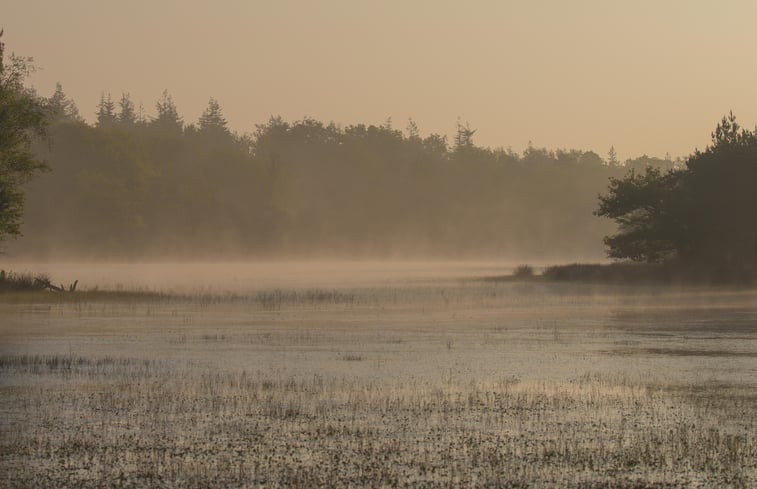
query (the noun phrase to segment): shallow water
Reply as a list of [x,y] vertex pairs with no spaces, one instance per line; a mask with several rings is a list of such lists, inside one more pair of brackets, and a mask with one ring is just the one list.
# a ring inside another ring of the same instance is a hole
[[[157,467],[150,477],[181,485],[181,474],[194,469],[201,485],[229,476],[229,485],[267,485],[260,474],[275,474],[273,485],[307,487],[325,480],[329,486],[350,486],[386,476],[401,486],[471,486],[511,482],[544,487],[581,487],[592,484],[636,487],[653,484],[713,487],[757,483],[757,409],[757,291],[741,289],[647,287],[477,280],[507,272],[507,265],[472,263],[375,263],[134,265],[60,266],[47,271],[64,283],[76,277],[86,288],[120,286],[125,292],[111,296],[74,294],[63,299],[53,294],[0,300],[0,388],[5,394],[0,431],[8,440],[0,466],[6,468],[8,487],[33,484],[51,477],[59,483],[78,484],[85,478],[115,482],[122,474],[144,486],[144,465],[120,465],[125,456]],[[49,451],[67,452],[71,438],[79,441],[65,460],[51,464]],[[131,295],[128,290],[145,288],[179,295]],[[395,455],[378,463],[365,444]],[[104,440],[90,432],[94,422],[110,428]],[[218,472],[216,460],[223,460],[238,472]],[[341,472],[346,456],[357,470]],[[574,464],[595,464],[592,470],[577,471]],[[73,363],[66,371],[48,365]]]
[[[731,381],[757,384],[757,291],[736,289],[646,287],[526,282],[484,282],[475,278],[500,274],[507,266],[483,263],[319,263],[185,264],[57,265],[47,270],[64,282],[77,275],[84,288],[121,286],[124,290],[145,288],[185,294],[174,298],[108,300],[0,304],[0,353],[60,353],[189,359],[221,368],[273,370],[294,375],[369,376],[374,378],[451,375],[474,379],[502,375],[536,378],[566,378],[596,371],[680,381]],[[344,356],[360,357],[360,361],[344,362]]]

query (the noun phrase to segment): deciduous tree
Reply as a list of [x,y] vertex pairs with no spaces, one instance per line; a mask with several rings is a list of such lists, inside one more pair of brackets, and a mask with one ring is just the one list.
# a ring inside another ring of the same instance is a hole
[[24,200],[24,196],[21,186],[35,174],[45,168],[45,164],[33,156],[32,149],[33,137],[45,134],[47,115],[44,101],[37,96],[33,90],[25,86],[24,82],[32,69],[31,60],[11,55],[6,62],[4,55],[4,45],[0,38],[0,239],[20,234],[20,229]]

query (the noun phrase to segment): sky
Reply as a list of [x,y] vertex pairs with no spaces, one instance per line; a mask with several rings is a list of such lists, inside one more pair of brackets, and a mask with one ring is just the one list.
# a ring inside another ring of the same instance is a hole
[[593,150],[604,156],[612,145],[621,158],[649,155],[685,156],[706,145],[718,120],[731,109],[743,125],[752,129],[757,123],[757,3],[752,0],[678,0],[468,1],[424,0],[216,1],[4,0],[0,8],[0,25],[7,51],[33,58],[39,69],[29,80],[41,95],[51,95],[58,81],[90,122],[102,92],[118,98],[125,92],[150,115],[163,90],[168,89],[186,122],[195,122],[212,96],[219,101],[231,128],[243,134],[275,114],[292,121],[306,117],[343,124],[382,124],[391,116],[395,128],[404,129],[410,116],[416,121],[423,136],[433,132],[453,136],[458,118],[475,129],[474,143],[520,151],[529,146]]

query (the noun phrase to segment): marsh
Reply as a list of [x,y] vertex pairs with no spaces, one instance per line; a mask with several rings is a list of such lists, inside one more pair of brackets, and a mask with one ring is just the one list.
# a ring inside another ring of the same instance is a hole
[[[608,286],[527,281],[495,282],[479,279],[487,273],[508,267],[489,263],[289,263],[278,264],[70,265],[90,288],[62,298],[59,293],[4,297],[0,304],[1,468],[4,486],[72,485],[258,486],[497,486],[586,487],[693,486],[748,487],[757,483],[757,293],[738,288]],[[96,285],[120,289],[110,295],[91,291]],[[67,281],[66,266],[49,270]]]

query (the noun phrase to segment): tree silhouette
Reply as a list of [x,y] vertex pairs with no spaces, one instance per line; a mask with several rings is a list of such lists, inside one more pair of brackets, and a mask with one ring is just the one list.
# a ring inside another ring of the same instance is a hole
[[32,144],[34,135],[44,135],[46,128],[47,112],[44,101],[37,96],[32,90],[24,86],[24,81],[32,69],[31,60],[11,55],[7,64],[4,58],[4,45],[1,40],[2,32],[0,30],[0,239],[19,234],[24,202],[24,196],[21,186],[36,173],[45,168],[44,164],[32,154]]
[[166,89],[156,104],[157,116],[153,119],[152,124],[155,126],[174,131],[181,131],[183,127],[183,123],[176,106],[172,98]]
[[223,116],[221,107],[217,100],[211,97],[209,100],[207,107],[198,120],[200,130],[203,131],[218,133],[228,133],[227,122]]
[[52,96],[47,101],[48,113],[51,121],[72,121],[81,122],[82,120],[76,105],[72,100],[70,100],[64,92],[60,83],[56,83],[56,88]]
[[129,94],[124,92],[121,97],[119,104],[118,122],[122,124],[134,124],[137,120],[137,116],[134,104],[131,100]]
[[101,95],[100,101],[97,107],[97,121],[96,123],[98,127],[107,127],[112,125],[117,121],[117,117],[115,109],[115,104],[112,99],[110,93]]
[[741,129],[732,113],[722,119],[712,134],[712,143],[703,151],[696,151],[687,159],[685,167],[664,172],[658,168],[648,167],[641,174],[632,169],[624,179],[611,179],[608,193],[599,197],[599,207],[595,214],[615,219],[619,226],[619,233],[605,238],[609,256],[640,261],[658,262],[676,258],[687,262],[728,271],[757,265],[757,228],[752,224],[757,211],[757,133]]

